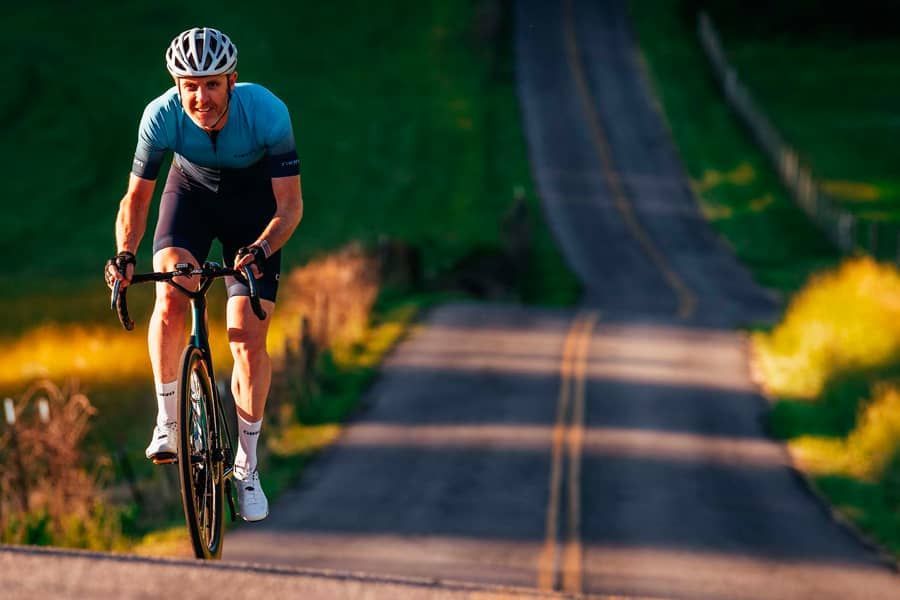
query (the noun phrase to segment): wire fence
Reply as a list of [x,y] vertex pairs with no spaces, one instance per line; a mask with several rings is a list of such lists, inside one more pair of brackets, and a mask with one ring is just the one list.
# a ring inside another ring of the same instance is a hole
[[836,246],[846,253],[865,252],[877,258],[894,260],[900,264],[900,224],[893,222],[863,218],[840,207],[839,203],[822,190],[814,175],[797,150],[790,146],[755,101],[746,86],[742,83],[734,66],[729,63],[722,46],[720,37],[710,17],[703,11],[698,16],[698,33],[702,48],[722,89],[727,102],[744,123],[759,146],[768,158],[795,201],[832,241]]

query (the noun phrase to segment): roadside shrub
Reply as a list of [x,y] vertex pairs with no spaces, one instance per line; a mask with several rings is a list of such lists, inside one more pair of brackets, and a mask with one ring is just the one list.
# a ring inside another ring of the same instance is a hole
[[846,439],[846,453],[849,472],[859,478],[873,480],[881,479],[887,476],[889,466],[895,455],[900,449],[900,390],[895,385],[881,384],[877,387],[873,400],[863,407],[856,427]]
[[755,334],[753,339],[757,366],[769,392],[781,397],[814,399],[821,394],[827,382],[844,373],[874,368],[894,362],[900,352],[900,271],[893,265],[877,263],[871,257],[848,259],[837,269],[814,276],[792,300],[781,323],[771,332]]

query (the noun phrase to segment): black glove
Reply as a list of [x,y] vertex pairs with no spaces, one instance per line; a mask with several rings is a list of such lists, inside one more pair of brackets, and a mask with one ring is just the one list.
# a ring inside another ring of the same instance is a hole
[[106,262],[104,269],[104,275],[108,284],[112,285],[114,281],[109,272],[109,267],[113,266],[123,277],[127,277],[127,266],[130,265],[136,266],[136,258],[134,254],[128,251],[124,251],[117,254]]
[[248,255],[252,255],[253,259],[250,264],[256,264],[261,275],[264,267],[266,258],[269,256],[261,245],[252,245],[239,248],[236,253],[235,264],[244,256]]

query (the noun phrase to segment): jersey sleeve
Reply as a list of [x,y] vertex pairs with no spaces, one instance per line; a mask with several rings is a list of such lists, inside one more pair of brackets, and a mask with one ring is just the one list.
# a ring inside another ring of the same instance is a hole
[[158,176],[165,153],[170,147],[164,109],[157,102],[153,102],[144,109],[138,132],[138,139],[132,166],[132,174],[144,179],[155,180]]
[[264,126],[265,135],[263,140],[267,150],[270,174],[272,178],[300,175],[300,169],[291,120],[287,106],[279,99],[272,96],[271,110]]

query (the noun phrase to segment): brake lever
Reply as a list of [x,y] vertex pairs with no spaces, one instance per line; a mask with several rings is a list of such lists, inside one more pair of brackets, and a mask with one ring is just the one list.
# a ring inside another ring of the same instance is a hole
[[261,320],[265,320],[267,316],[266,311],[262,308],[259,296],[259,292],[256,280],[249,265],[244,265],[242,269],[244,275],[247,280],[247,284],[250,289],[250,299],[251,307],[255,315]]

